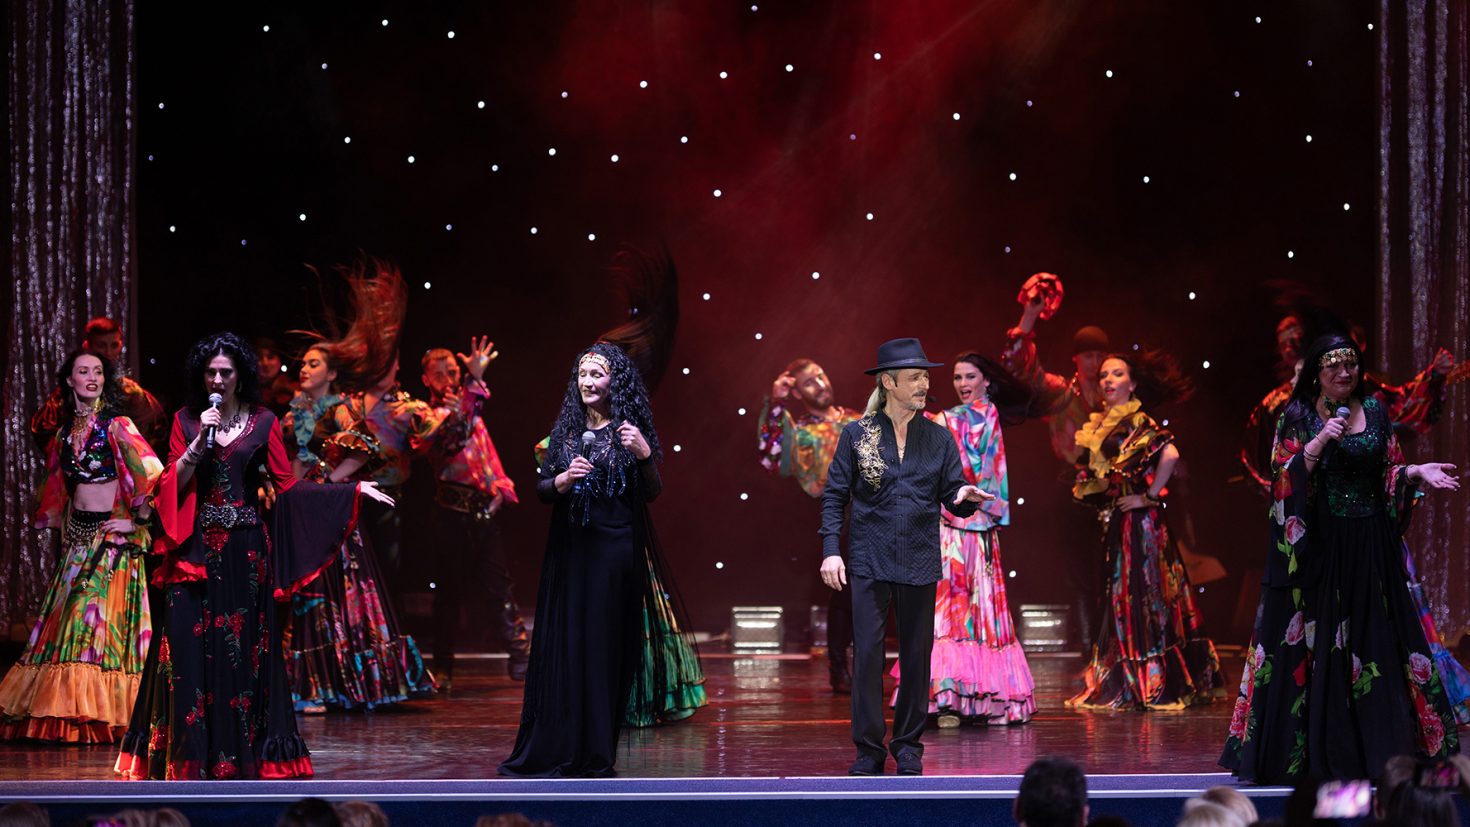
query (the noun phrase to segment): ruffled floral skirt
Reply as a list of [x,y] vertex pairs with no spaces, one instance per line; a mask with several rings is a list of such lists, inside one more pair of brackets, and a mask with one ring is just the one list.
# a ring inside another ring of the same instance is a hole
[[1318,582],[1297,587],[1263,587],[1255,628],[1221,763],[1242,779],[1262,783],[1287,783],[1304,776],[1331,779],[1376,778],[1389,758],[1406,753],[1437,760],[1459,751],[1454,717],[1407,582],[1401,541],[1386,515],[1329,518],[1318,529],[1324,549]]
[[[977,723],[1008,724],[1028,721],[1035,712],[1034,681],[1013,624],[1005,589],[1005,574],[999,555],[999,530],[968,531],[941,524],[940,548],[945,577],[936,584],[934,639],[930,668],[930,714],[949,714]],[[901,674],[897,662],[890,673],[896,678]]]
[[298,708],[317,705],[367,709],[433,693],[436,687],[413,638],[402,633],[384,587],[376,557],[363,532],[355,530],[343,544],[338,557],[317,578],[292,597],[290,632],[286,645],[292,695]]
[[313,775],[311,760],[297,729],[279,638],[284,611],[273,599],[267,533],[258,525],[236,527],[226,533],[196,532],[190,542],[198,542],[201,533],[210,537],[203,579],[166,584],[164,606],[142,678],[139,695],[114,769],[119,775],[132,779],[192,780],[246,778],[278,779]]
[[1470,725],[1470,672],[1449,652],[1437,630],[1414,563],[1412,554],[1405,543],[1404,548],[1404,559],[1410,594],[1416,607],[1435,666],[1443,683],[1447,698],[1457,723],[1462,726]]
[[106,512],[71,512],[63,536],[63,556],[25,650],[0,683],[0,739],[26,738],[69,743],[111,743],[122,733],[131,714],[152,633],[142,553],[140,547],[103,544],[99,527],[111,515]]
[[1164,522],[1162,509],[1154,507],[1127,512],[1112,511],[1105,533],[1107,583],[1103,622],[1089,664],[1083,675],[1085,689],[1065,703],[1070,708],[1126,710],[1133,709],[1174,710],[1224,697],[1223,678],[1213,641],[1199,634],[1200,618],[1185,569]]

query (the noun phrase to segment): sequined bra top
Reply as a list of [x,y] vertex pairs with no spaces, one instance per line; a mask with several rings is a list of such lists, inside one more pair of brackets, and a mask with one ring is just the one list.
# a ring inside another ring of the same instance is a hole
[[62,429],[58,434],[61,472],[69,488],[78,484],[94,484],[112,481],[118,478],[115,457],[109,441],[109,429],[112,418],[100,415],[94,416],[90,427],[86,433],[84,444],[78,447],[74,443],[73,431],[69,428]]
[[[1361,432],[1344,436],[1324,464],[1327,504],[1331,514],[1342,517],[1364,517],[1381,511],[1383,506],[1384,474],[1390,425],[1377,401],[1370,397],[1363,402],[1366,426]],[[1314,415],[1312,426],[1314,432],[1322,427],[1321,417]]]

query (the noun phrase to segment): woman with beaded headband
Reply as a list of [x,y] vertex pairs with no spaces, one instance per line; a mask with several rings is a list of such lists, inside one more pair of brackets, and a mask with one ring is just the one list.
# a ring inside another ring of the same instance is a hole
[[[1005,592],[1005,573],[1000,560],[999,538],[1002,527],[1009,525],[1008,480],[1002,425],[1024,422],[1032,394],[1028,386],[991,359],[972,349],[955,356],[953,382],[960,405],[926,416],[946,428],[957,444],[965,479],[993,496],[968,517],[959,517],[941,508],[940,547],[944,576],[936,585],[934,643],[931,655],[929,713],[938,715],[940,727],[958,726],[962,722],[1003,725],[1028,722],[1035,710],[1033,678],[1014,628]],[[890,674],[901,677],[897,663]]]
[[1376,777],[1391,757],[1409,754],[1436,761],[1459,751],[1454,715],[1408,586],[1403,539],[1414,504],[1425,489],[1459,489],[1455,466],[1442,463],[1404,464],[1385,405],[1364,392],[1360,350],[1350,337],[1328,333],[1313,341],[1278,426],[1273,460],[1271,528],[1274,543],[1268,555],[1255,628],[1221,764],[1241,778],[1261,783],[1288,783],[1305,776],[1342,779]]
[[[315,578],[336,556],[345,536],[357,523],[360,495],[391,503],[372,483],[333,485],[295,479],[275,415],[262,405],[254,350],[235,333],[219,333],[201,339],[191,350],[186,364],[187,402],[174,416],[168,460],[155,497],[161,532],[151,550],[161,558],[152,579],[165,596],[127,733],[123,737],[114,771],[127,778],[177,779],[286,778],[312,775],[311,759],[296,726],[281,643],[283,614],[276,606]],[[267,476],[276,493],[273,507],[266,513],[257,494]]]
[[1081,452],[1073,494],[1077,501],[1097,509],[1103,532],[1106,584],[1101,625],[1084,675],[1085,689],[1065,703],[1071,708],[1169,710],[1212,701],[1223,694],[1218,655],[1211,640],[1199,634],[1200,619],[1186,571],[1165,521],[1164,496],[1180,455],[1172,435],[1142,409],[1184,400],[1194,388],[1169,354],[1154,349],[1107,355],[1100,367],[1099,385],[1104,405],[1074,435]]
[[[687,714],[703,702],[702,676],[695,653],[681,630],[655,622],[670,609],[668,595],[651,589],[650,568],[668,584],[647,506],[662,490],[657,464],[662,455],[642,375],[618,346],[601,341],[578,356],[539,471],[538,497],[554,506],[539,590],[533,643],[520,726],[514,750],[498,771],[511,776],[612,776],[619,734],[633,699],[644,697]],[[685,694],[683,698],[666,698],[672,690]]]
[[149,540],[146,524],[151,512],[153,491],[164,468],[130,418],[120,415],[124,395],[113,366],[106,358],[83,349],[69,353],[58,374],[58,389],[68,421],[49,442],[46,474],[33,524],[37,527],[62,530],[62,556],[25,650],[0,683],[0,738],[27,738],[70,743],[110,743],[122,732],[132,709],[152,633],[143,559]]

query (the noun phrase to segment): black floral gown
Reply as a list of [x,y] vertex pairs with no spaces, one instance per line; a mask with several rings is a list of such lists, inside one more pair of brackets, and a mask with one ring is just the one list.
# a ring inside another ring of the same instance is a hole
[[1436,760],[1459,751],[1455,722],[1409,589],[1402,538],[1419,491],[1408,479],[1387,415],[1377,399],[1364,399],[1365,430],[1345,436],[1309,475],[1301,450],[1325,423],[1315,414],[1295,423],[1279,422],[1274,450],[1271,524],[1274,546],[1269,553],[1255,629],[1221,764],[1243,779],[1263,783],[1288,783],[1303,776],[1344,779],[1377,777],[1388,758],[1409,753]]
[[[153,580],[165,593],[136,702],[114,771],[125,777],[194,780],[217,778],[286,778],[312,775],[311,758],[297,730],[280,641],[283,615],[277,606],[327,567],[356,520],[358,499],[354,484],[325,485],[294,479],[274,413],[258,406],[250,411],[244,431],[228,445],[215,444],[185,485],[179,486],[174,465],[199,431],[198,414],[182,409],[174,418],[168,459],[155,504],[163,530],[152,551],[163,556]],[[279,493],[267,524],[258,501],[259,469],[263,464]]]

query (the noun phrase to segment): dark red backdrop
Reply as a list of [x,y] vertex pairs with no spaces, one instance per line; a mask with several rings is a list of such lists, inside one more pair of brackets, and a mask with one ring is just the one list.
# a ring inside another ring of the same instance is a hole
[[[1224,642],[1245,641],[1235,615],[1241,572],[1265,555],[1264,504],[1231,479],[1244,415],[1271,385],[1273,315],[1263,281],[1289,276],[1330,293],[1344,313],[1370,321],[1377,188],[1374,8],[1363,4],[980,2],[649,3],[612,1],[538,4],[348,3],[192,15],[146,3],[139,8],[139,354],[143,383],[176,400],[182,355],[193,338],[222,326],[263,336],[310,324],[321,297],[305,263],[324,269],[362,250],[398,261],[413,287],[403,348],[407,387],[418,392],[417,355],[488,332],[504,355],[492,368],[492,432],[524,496],[532,498],[531,446],[550,426],[575,352],[625,316],[604,271],[618,240],[663,239],[680,267],[682,318],[672,369],[654,401],[668,457],[656,520],[699,628],[723,629],[731,603],[807,603],[817,561],[816,508],[791,482],[767,477],[754,460],[755,415],[770,381],[790,357],[810,354],[826,366],[842,403],[861,406],[875,344],[894,335],[916,335],[941,359],[965,346],[996,350],[1017,314],[1016,285],[1037,269],[1061,273],[1069,291],[1062,313],[1043,329],[1043,357],[1062,369],[1077,325],[1102,323],[1119,342],[1169,346],[1193,369],[1201,392],[1167,416],[1190,466],[1199,550],[1221,557],[1232,576],[1203,595],[1210,631]],[[1055,568],[1096,558],[1066,545],[1051,514],[1070,505],[1039,422],[1007,430],[1015,518],[1004,542],[1014,604],[1057,599]],[[504,517],[523,602],[532,602],[548,510],[530,501]],[[422,503],[409,503],[406,558],[422,557]],[[954,404],[941,371],[935,401]]]

